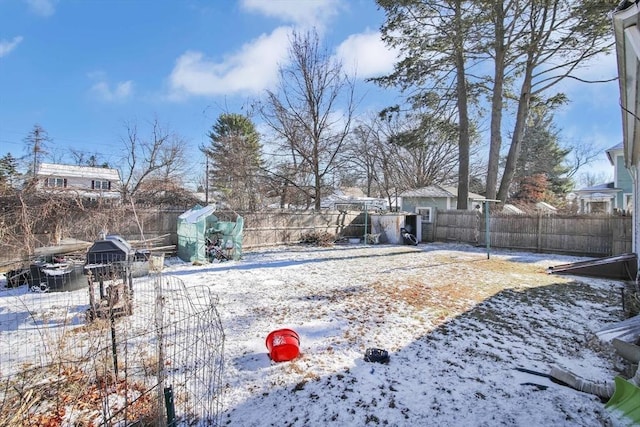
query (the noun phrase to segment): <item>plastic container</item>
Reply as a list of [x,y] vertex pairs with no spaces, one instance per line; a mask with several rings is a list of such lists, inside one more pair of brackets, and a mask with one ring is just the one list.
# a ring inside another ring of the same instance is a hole
[[613,395],[605,405],[605,407],[608,411],[616,413],[617,416],[622,418],[630,424],[627,425],[640,425],[640,388],[631,382],[619,376],[614,377],[615,385],[615,390]]
[[298,335],[294,330],[288,329],[280,329],[270,332],[266,339],[266,344],[271,359],[276,362],[290,361],[296,358],[300,353],[299,348],[300,340]]

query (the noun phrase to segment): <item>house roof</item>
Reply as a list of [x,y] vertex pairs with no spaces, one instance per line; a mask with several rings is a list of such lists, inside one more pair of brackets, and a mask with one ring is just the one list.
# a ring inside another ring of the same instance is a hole
[[617,58],[620,94],[620,104],[622,112],[622,122],[624,154],[626,166],[637,165],[640,158],[640,145],[637,141],[636,135],[640,134],[640,124],[637,118],[640,111],[640,105],[637,101],[640,90],[640,80],[638,76],[638,70],[640,54],[640,31],[638,27],[638,17],[640,13],[640,7],[636,2],[624,1],[617,7],[612,16],[616,46],[616,54]]
[[[401,197],[411,197],[434,198],[457,198],[457,191],[458,191],[456,187],[441,187],[437,185],[434,185],[406,191],[400,194]],[[468,197],[470,199],[484,199],[484,197],[480,195],[475,193],[469,192]]]
[[623,153],[624,149],[624,144],[625,143],[621,142],[620,143],[607,149],[606,154],[611,164],[611,165],[615,165],[615,163],[613,157],[613,152],[618,151]]
[[113,181],[121,181],[118,169],[83,166],[69,165],[46,163],[41,163],[38,168],[37,173],[38,176],[49,176],[73,178],[98,179]]
[[575,193],[581,193],[602,192],[617,192],[621,190],[617,188],[615,188],[614,182],[608,182],[610,183],[605,183],[597,185],[576,190],[575,189]]
[[535,203],[536,209],[544,211],[552,212],[556,212],[557,210],[557,208],[553,206],[548,203],[544,202],[539,202]]
[[503,204],[502,213],[521,214],[526,214],[524,213],[526,212],[512,204]]
[[356,187],[343,187],[335,190],[335,195],[342,198],[361,198],[365,197],[365,194],[360,188]]

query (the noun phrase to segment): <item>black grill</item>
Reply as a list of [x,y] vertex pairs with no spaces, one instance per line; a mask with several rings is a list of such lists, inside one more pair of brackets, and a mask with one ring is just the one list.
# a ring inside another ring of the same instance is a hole
[[[135,258],[135,251],[128,242],[121,237],[116,235],[112,235],[100,240],[95,241],[86,253],[85,274],[90,275],[89,282],[99,282],[100,300],[106,298],[104,283],[106,281],[119,282],[124,284],[128,283],[128,292],[133,295],[132,270],[131,266]],[[94,304],[93,298],[90,294],[91,304]],[[89,290],[93,290],[92,285]]]
[[108,236],[104,239],[95,241],[88,251],[87,255],[86,264],[92,264],[125,263],[130,261],[135,252],[128,242],[127,242],[119,236]]

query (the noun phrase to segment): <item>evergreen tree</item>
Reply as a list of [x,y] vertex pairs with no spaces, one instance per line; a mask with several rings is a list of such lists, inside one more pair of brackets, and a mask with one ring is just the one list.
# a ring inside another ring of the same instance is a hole
[[14,187],[19,177],[18,166],[18,160],[9,153],[8,153],[0,159],[0,193],[4,193],[10,189]]
[[514,197],[518,198],[517,194],[522,193],[522,185],[527,182],[534,181],[538,182],[540,178],[532,179],[540,174],[546,176],[547,191],[553,194],[547,194],[549,201],[555,197],[564,196],[571,188],[572,184],[571,179],[566,176],[571,169],[566,163],[566,158],[571,150],[559,146],[559,133],[553,122],[553,116],[548,108],[541,106],[532,109],[526,125],[519,158],[516,164],[515,177],[516,188]]
[[218,119],[209,133],[210,145],[203,148],[204,153],[208,156],[210,164],[209,175],[208,179],[211,185],[211,189],[223,196],[225,202],[233,209],[254,211],[259,207],[260,199],[260,172],[263,167],[260,138],[251,120],[242,114],[224,113]]

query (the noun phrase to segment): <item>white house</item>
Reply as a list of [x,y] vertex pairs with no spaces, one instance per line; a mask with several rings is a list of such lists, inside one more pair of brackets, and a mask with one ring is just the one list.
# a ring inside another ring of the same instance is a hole
[[589,187],[579,189],[575,191],[576,201],[579,213],[587,214],[592,213],[604,213],[611,214],[615,212],[631,212],[633,200],[632,194],[633,188],[631,176],[625,165],[623,142],[616,145],[606,150],[606,154],[609,161],[613,168],[614,174],[614,178],[613,182],[603,183]]
[[621,3],[612,16],[613,22],[618,68],[623,137],[623,151],[624,163],[632,178],[633,243],[632,244],[633,252],[638,253],[638,241],[640,230],[637,213],[640,205],[638,174],[640,167],[640,118],[640,100],[638,96],[640,89],[639,69],[640,65],[640,8],[636,2],[626,1]]
[[103,198],[106,199],[119,199],[120,195],[119,191],[121,184],[120,175],[118,169],[96,167],[69,165],[46,163],[41,163],[36,170],[37,187],[43,191],[68,192],[79,197],[93,199]]

